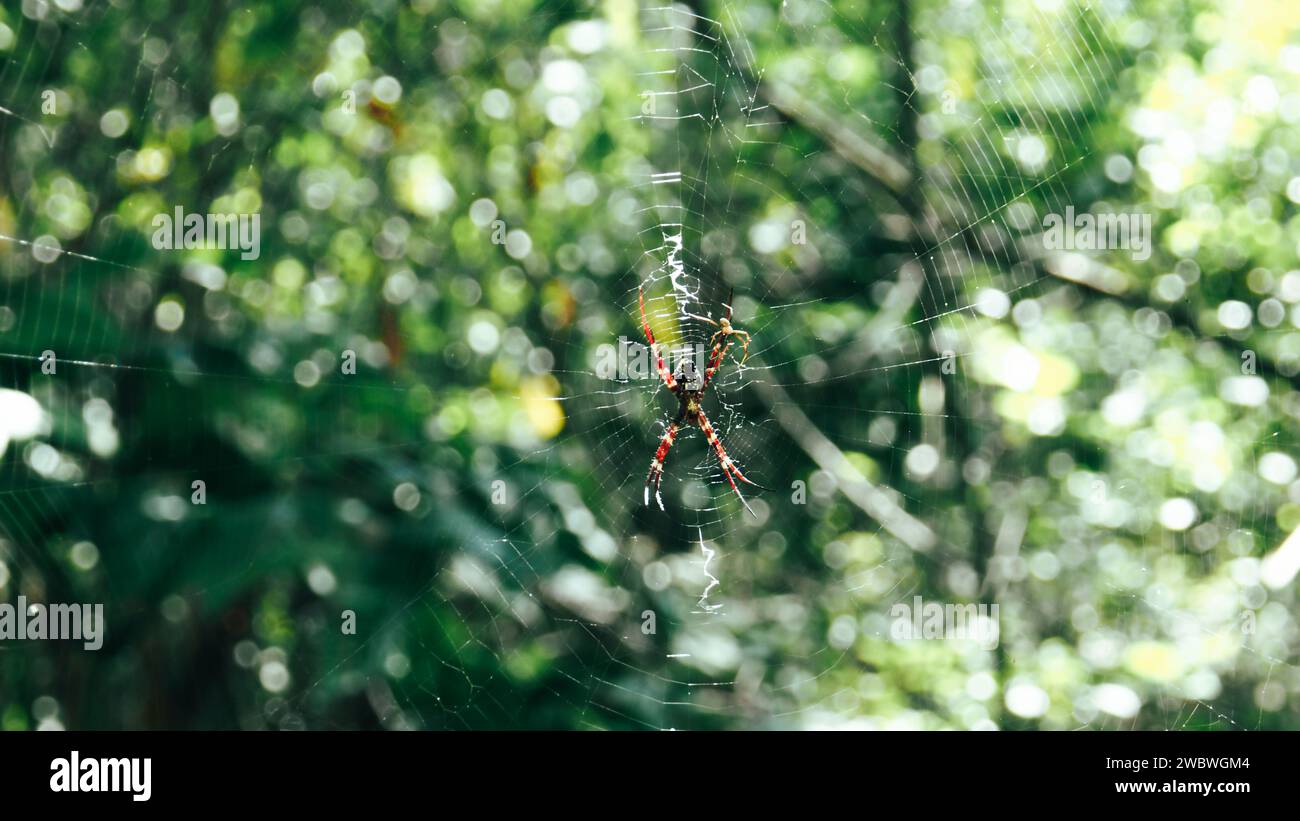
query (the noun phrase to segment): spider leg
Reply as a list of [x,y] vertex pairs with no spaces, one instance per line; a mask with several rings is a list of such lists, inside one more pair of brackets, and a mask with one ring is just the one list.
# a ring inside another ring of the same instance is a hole
[[730,344],[730,336],[722,331],[717,331],[711,339],[712,347],[708,364],[704,374],[701,391],[707,386],[720,366]]
[[734,330],[733,334],[740,338],[742,344],[743,352],[741,362],[742,366],[747,359],[748,353],[748,349],[750,342],[750,335],[744,331]]
[[702,387],[706,387],[720,366],[728,351],[733,336],[740,339],[744,350],[740,365],[747,360],[750,337],[748,333],[736,329],[730,325],[732,310],[731,300],[734,296],[734,287],[729,294],[728,300],[725,304],[726,312],[721,322],[708,321],[719,326],[720,330],[714,333],[710,340],[712,348]]
[[726,476],[733,490],[749,512],[753,515],[753,511],[748,504],[733,478],[733,474],[744,482],[757,487],[755,483],[747,479],[727,454],[720,439],[702,411],[697,415],[698,423],[709,444],[713,446],[719,458]]
[[652,489],[660,510],[664,509],[659,489],[664,469],[664,462],[677,434],[680,427],[681,415],[678,418],[670,422],[661,440],[651,464],[644,491],[644,504],[648,506]]
[[677,382],[666,365],[649,325],[645,310],[643,290],[639,288],[639,298],[641,318],[644,332],[656,361],[656,366],[658,374],[668,389],[676,394],[678,387]]

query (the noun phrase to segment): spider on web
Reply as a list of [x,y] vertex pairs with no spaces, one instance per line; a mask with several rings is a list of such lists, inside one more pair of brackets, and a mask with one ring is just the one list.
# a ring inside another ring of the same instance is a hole
[[[667,367],[646,317],[643,290],[639,289],[639,300],[643,329],[655,360],[657,371],[666,388],[679,400],[678,414],[669,423],[651,463],[645,486],[645,502],[648,506],[652,489],[660,510],[664,509],[659,489],[664,469],[664,462],[680,428],[687,423],[699,427],[717,454],[730,486],[749,512],[754,515],[737,484],[736,479],[756,487],[760,486],[746,478],[727,453],[719,437],[703,411],[702,400],[710,381],[720,367],[734,336],[739,339],[743,347],[742,365],[747,358],[750,341],[750,334],[732,327],[730,320],[732,311],[730,294],[725,307],[727,313],[719,320],[690,314],[686,316],[707,322],[719,328],[710,339],[711,350],[708,363],[697,388],[694,373],[683,373],[679,379]],[[690,366],[690,359],[683,359],[683,365]]]

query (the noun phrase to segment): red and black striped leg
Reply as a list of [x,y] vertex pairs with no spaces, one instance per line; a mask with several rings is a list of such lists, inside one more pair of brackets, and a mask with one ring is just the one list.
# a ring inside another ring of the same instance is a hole
[[659,488],[664,469],[664,462],[679,430],[679,421],[675,420],[670,422],[661,440],[660,444],[652,461],[646,482],[644,496],[644,504],[648,506],[652,489],[660,510],[664,508]]
[[755,515],[735,482],[735,477],[744,482],[757,487],[755,483],[747,479],[728,455],[717,434],[702,411],[698,415],[698,423],[707,440],[714,448],[719,458],[725,474],[734,492],[751,514]]
[[722,360],[725,355],[730,343],[729,337],[720,330],[711,337],[712,348],[700,390],[705,389],[720,366]]
[[677,389],[677,382],[665,362],[660,352],[659,347],[649,326],[645,310],[643,290],[639,288],[639,301],[644,333],[650,346],[652,354],[655,358],[657,373],[667,388],[675,393]]

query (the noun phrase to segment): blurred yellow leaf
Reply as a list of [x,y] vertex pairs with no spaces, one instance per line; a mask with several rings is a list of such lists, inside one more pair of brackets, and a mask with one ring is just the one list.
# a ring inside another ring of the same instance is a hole
[[538,435],[548,439],[558,434],[564,427],[565,417],[559,398],[560,387],[554,377],[547,375],[526,379],[520,387],[525,411],[529,421]]

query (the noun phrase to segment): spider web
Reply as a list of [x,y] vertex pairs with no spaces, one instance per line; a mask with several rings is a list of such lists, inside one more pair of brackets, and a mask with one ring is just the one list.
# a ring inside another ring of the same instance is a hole
[[[1099,159],[1076,153],[1094,127],[1084,114],[1112,93],[1120,68],[1099,43],[1113,13],[1091,7],[1061,18],[952,4],[943,32],[986,45],[977,95],[1005,96],[1016,123],[972,118],[933,41],[913,45],[892,10],[793,1],[774,6],[722,0],[701,8],[645,2],[629,20],[569,21],[564,10],[545,7],[533,25],[572,34],[544,58],[620,75],[627,94],[623,184],[607,198],[627,235],[582,238],[589,268],[608,268],[622,299],[519,349],[541,357],[566,423],[554,438],[460,451],[414,431],[333,430],[308,413],[293,442],[274,444],[250,417],[340,402],[360,413],[377,401],[412,403],[438,419],[441,397],[415,381],[386,376],[380,338],[359,306],[342,312],[326,343],[281,326],[289,341],[257,340],[231,359],[196,362],[149,320],[175,268],[112,214],[53,251],[39,203],[51,181],[36,170],[3,183],[22,203],[0,236],[7,247],[0,296],[2,330],[40,345],[0,351],[2,384],[31,394],[48,415],[43,433],[9,445],[0,500],[6,560],[28,589],[62,592],[62,600],[109,598],[109,623],[164,637],[169,625],[219,614],[250,576],[276,580],[284,558],[263,541],[237,538],[248,527],[324,540],[306,519],[285,519],[284,497],[315,504],[364,536],[390,498],[411,512],[412,526],[389,535],[395,542],[452,541],[435,561],[402,552],[382,568],[309,545],[286,572],[304,577],[315,599],[286,609],[314,644],[300,656],[244,626],[232,656],[267,695],[249,726],[352,726],[330,707],[359,698],[383,727],[555,726],[566,714],[585,727],[813,726],[857,721],[871,710],[872,676],[852,646],[857,635],[888,639],[887,611],[925,588],[927,563],[971,564],[949,497],[953,488],[1023,480],[997,466],[986,381],[973,379],[981,335],[1016,308],[1027,314],[1053,304],[1040,262],[1026,255],[1025,199],[1063,209],[1071,175]],[[112,9],[32,2],[6,19],[14,35],[0,78],[2,140],[35,168],[76,151],[103,163],[92,188],[109,192],[124,151],[87,119],[49,125],[29,92],[88,44],[81,41]],[[700,433],[684,430],[668,457],[662,487],[666,510],[642,504],[648,463],[674,403],[652,372],[610,378],[595,367],[601,345],[636,353],[642,292],[654,331],[668,349],[706,345],[729,298],[735,326],[753,337],[747,361],[729,355],[708,390],[705,408],[729,454],[763,490],[743,486],[753,515],[740,504]],[[206,417],[203,396],[256,386],[243,418],[212,418],[210,426],[264,459],[283,486],[243,519],[221,512],[221,487],[248,467],[235,449],[204,461],[214,512],[187,510],[194,442],[155,436],[139,464],[112,461],[119,441],[176,418]],[[187,84],[166,31],[131,32],[125,99],[144,121],[172,117],[173,101],[210,93]],[[131,557],[96,554],[79,545],[122,540],[87,500],[138,491],[159,528]],[[321,629],[368,588],[348,585],[352,576],[417,578],[412,595],[370,608],[379,615],[358,636],[327,637]],[[159,591],[118,593],[149,565],[175,562],[176,547],[224,518],[219,544]],[[206,167],[271,175],[273,145],[263,132],[205,147]],[[1130,604],[1113,629],[1155,632],[1190,618],[1185,610],[1115,589]],[[1205,699],[1161,701],[1167,726],[1243,726]],[[781,564],[817,560],[832,568],[817,596],[781,585]],[[948,726],[991,727],[999,707],[975,694],[946,709]],[[990,677],[995,656],[958,649],[950,662],[967,683]],[[340,379],[329,352],[349,346],[372,354],[361,380]],[[767,526],[775,511],[802,504],[808,522],[788,534]],[[93,316],[97,298],[139,320],[120,332]],[[836,389],[868,383],[874,407],[845,406]],[[868,83],[862,65],[827,58],[853,43],[873,56]],[[246,289],[268,274],[255,263],[223,272]],[[451,496],[478,498],[480,518],[438,508]],[[254,125],[275,115],[256,100],[241,100],[241,118]],[[42,348],[59,351],[59,380],[41,376]],[[488,23],[439,24],[447,43]],[[636,32],[631,53],[609,45],[620,24]],[[53,565],[62,552],[97,570],[80,574]],[[822,271],[858,270],[848,294]],[[915,726],[922,719],[906,711],[870,726]],[[994,582],[1006,610],[1021,597],[1013,583]],[[380,452],[406,458],[396,472],[366,458]],[[386,72],[413,82],[422,66],[394,64]],[[329,487],[322,500],[295,480],[304,474]],[[220,326],[221,297],[206,297],[202,309]],[[343,187],[364,203],[364,172]],[[801,547],[815,539],[833,545],[820,557]],[[919,157],[925,141],[941,145],[940,159]],[[216,566],[223,583],[190,584]],[[488,501],[503,476],[508,505]],[[1267,669],[1294,667],[1261,649]],[[456,487],[445,476],[464,472],[473,484]],[[563,96],[539,78],[536,94]],[[321,19],[320,41],[339,42]],[[122,410],[146,396],[148,412]],[[328,250],[308,240],[303,256]]]

